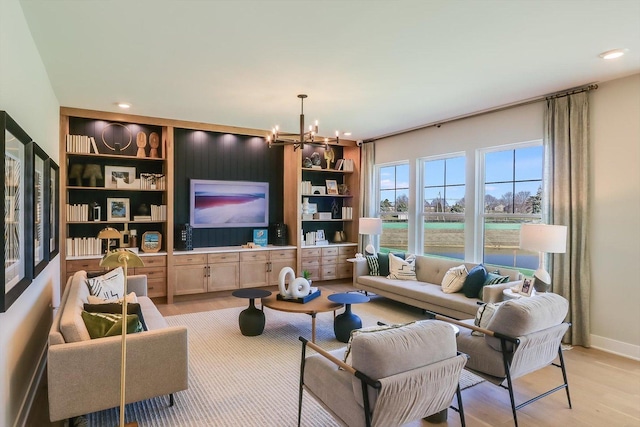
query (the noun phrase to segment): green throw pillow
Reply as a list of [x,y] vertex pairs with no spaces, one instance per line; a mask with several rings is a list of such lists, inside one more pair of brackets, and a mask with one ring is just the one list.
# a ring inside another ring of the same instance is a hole
[[490,273],[487,273],[485,281],[479,291],[478,296],[479,299],[483,299],[483,290],[484,286],[497,284],[506,283],[509,281],[509,276],[504,276],[500,275],[498,271]]
[[[122,303],[112,303],[94,304],[84,303],[84,310],[91,313],[103,313],[122,314]],[[137,315],[140,322],[143,330],[146,331],[148,330],[142,314],[142,311],[139,303],[127,303],[127,314],[129,315],[133,314]]]
[[[104,337],[121,335],[122,331],[122,314],[102,313],[90,313],[83,310],[82,313],[82,317],[91,338],[92,339],[100,338]],[[132,333],[141,332],[143,329],[137,315],[133,314],[134,315],[127,315],[127,333]]]
[[375,255],[367,255],[366,258],[369,269],[369,275],[372,276],[379,276],[380,274],[380,267],[378,259],[379,258]]
[[[389,253],[378,253],[379,275],[385,277],[390,274],[389,265]],[[405,253],[395,253],[394,251],[393,255],[402,259],[405,259]]]
[[463,286],[462,291],[467,298],[477,298],[480,291],[485,282],[487,273],[486,270],[482,264],[480,264],[469,271],[469,272]]

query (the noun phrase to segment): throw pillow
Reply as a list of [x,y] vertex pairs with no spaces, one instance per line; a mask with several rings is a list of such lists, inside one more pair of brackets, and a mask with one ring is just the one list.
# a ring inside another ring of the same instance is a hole
[[464,294],[467,298],[477,298],[480,291],[485,281],[487,272],[483,265],[480,264],[469,271],[467,277],[464,282],[462,290]]
[[[82,313],[82,317],[91,339],[121,335],[122,331],[122,314],[100,313],[90,313],[83,310]],[[142,327],[137,315],[133,314],[134,315],[127,315],[126,324],[127,322],[127,333],[134,333],[142,331]]]
[[[475,316],[474,325],[486,329],[491,319],[501,304],[502,303],[488,303],[480,306]],[[484,336],[484,334],[475,330],[470,333],[475,336]]]
[[[124,298],[114,299],[105,299],[90,295],[87,298],[87,302],[90,304],[96,304],[117,303],[121,303]],[[130,292],[127,296],[127,304],[133,303],[137,303],[138,302],[136,294],[134,292]]]
[[390,271],[387,277],[388,279],[409,280],[417,280],[415,269],[415,255],[409,255],[404,259],[397,257],[393,254],[389,254],[389,269]]
[[450,268],[445,274],[441,283],[442,289],[444,293],[452,293],[459,292],[462,288],[468,274],[467,270],[464,264],[459,266]]
[[[122,314],[122,302],[118,303],[106,303],[94,304],[84,303],[84,310],[90,313],[103,313]],[[142,314],[142,311],[139,303],[127,303],[127,314],[129,315],[133,314],[137,315],[140,322],[143,330],[146,331],[148,330]]]
[[378,260],[378,256],[374,255],[367,255],[366,258],[369,269],[369,275],[372,276],[379,276],[380,274],[380,266]]
[[498,271],[491,273],[487,273],[485,280],[478,294],[478,299],[483,299],[483,290],[484,286],[499,284],[506,283],[509,281],[509,276],[504,276],[500,275]]
[[[389,253],[378,253],[379,275],[384,277],[388,276],[390,272],[389,265]],[[406,255],[403,253],[392,253],[397,257],[404,259]]]
[[88,279],[87,280],[91,295],[99,297],[106,300],[109,299],[116,299],[124,297],[124,280],[125,280],[123,268],[119,267],[100,276]]
[[388,325],[384,324],[375,326],[357,329],[351,330],[350,337],[345,350],[345,354],[343,360],[347,365],[352,365],[352,361],[351,348],[352,340],[358,335],[362,333],[370,333],[399,328],[416,322],[411,322],[403,324],[396,324]]

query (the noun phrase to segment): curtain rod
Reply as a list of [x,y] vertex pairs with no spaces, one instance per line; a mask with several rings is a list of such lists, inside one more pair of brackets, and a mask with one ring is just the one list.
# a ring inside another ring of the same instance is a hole
[[369,143],[381,139],[399,135],[435,126],[439,127],[440,125],[463,119],[474,117],[490,113],[501,111],[520,106],[528,105],[534,103],[545,100],[549,100],[571,95],[582,92],[599,89],[597,83],[590,83],[590,84],[549,94],[536,97],[500,106],[474,112],[442,120],[395,132],[364,140],[363,143]]

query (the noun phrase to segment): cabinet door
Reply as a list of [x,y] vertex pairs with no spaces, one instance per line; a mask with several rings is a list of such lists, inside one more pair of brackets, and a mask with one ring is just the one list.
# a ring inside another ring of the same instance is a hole
[[207,264],[193,265],[185,264],[187,265],[176,265],[174,268],[175,295],[180,295],[202,293],[207,291]]
[[243,288],[267,286],[267,267],[268,265],[266,261],[249,261],[240,263],[240,287]]
[[208,289],[209,292],[225,290],[230,290],[237,289],[239,285],[239,264],[236,262],[231,262],[229,263],[213,263],[209,265]]

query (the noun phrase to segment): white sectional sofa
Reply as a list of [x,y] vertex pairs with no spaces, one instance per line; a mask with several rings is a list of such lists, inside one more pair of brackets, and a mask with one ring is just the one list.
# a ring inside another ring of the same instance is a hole
[[522,278],[519,271],[496,266],[485,266],[488,271],[499,271],[500,275],[509,276],[509,282],[493,285],[483,286],[482,298],[468,298],[462,292],[452,293],[443,293],[441,286],[442,280],[446,272],[451,268],[464,264],[469,271],[477,265],[456,260],[417,255],[415,265],[417,281],[389,279],[384,276],[369,276],[369,267],[365,258],[354,261],[353,286],[358,289],[370,292],[423,309],[459,319],[474,318],[478,308],[478,303],[503,301],[503,289],[514,286]]
[[[69,278],[48,338],[48,389],[50,416],[52,422],[118,406],[120,402],[120,380],[121,336],[91,339],[81,315],[89,293],[85,271],[79,271]],[[170,327],[147,294],[147,277],[139,275],[128,277],[128,291],[136,293],[148,331],[127,335],[126,403],[130,403],[162,395],[168,395],[188,388],[188,354],[187,331],[186,327]]]

